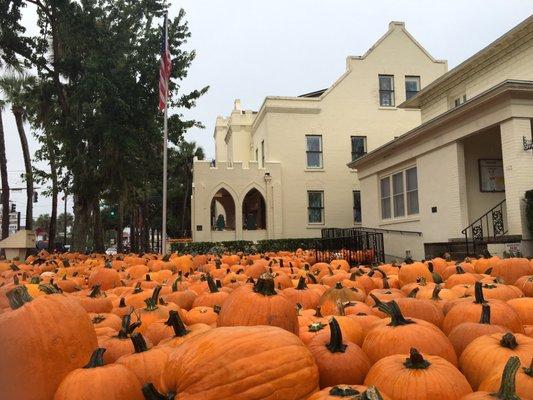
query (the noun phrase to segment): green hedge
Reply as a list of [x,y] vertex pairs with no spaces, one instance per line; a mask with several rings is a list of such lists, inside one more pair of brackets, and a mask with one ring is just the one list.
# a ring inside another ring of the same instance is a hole
[[296,239],[279,239],[261,240],[256,243],[249,241],[245,241],[205,242],[173,243],[170,248],[173,252],[193,254],[205,254],[209,253],[213,254],[232,253],[242,252],[247,254],[282,251],[294,251],[300,248],[305,250],[314,248],[315,238],[298,238]]

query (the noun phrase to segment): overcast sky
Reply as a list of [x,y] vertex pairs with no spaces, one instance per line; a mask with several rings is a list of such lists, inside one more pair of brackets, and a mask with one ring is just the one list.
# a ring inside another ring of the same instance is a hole
[[[216,116],[229,114],[237,97],[241,99],[243,108],[257,110],[265,96],[272,95],[292,96],[328,87],[345,71],[345,58],[350,55],[361,55],[386,32],[390,21],[404,21],[407,29],[435,59],[446,59],[450,69],[496,39],[533,13],[533,0],[388,0],[260,0],[171,0],[170,14],[175,17],[180,7],[185,8],[192,36],[187,45],[198,53],[183,87],[187,91],[209,85],[210,91],[199,100],[196,109],[183,111],[186,117],[198,119],[205,124],[206,129],[192,129],[186,136],[188,140],[194,140],[205,149],[208,159],[214,156],[213,131]],[[6,110],[3,114],[10,182],[11,186],[23,186],[20,176],[24,166],[13,116]],[[51,201],[40,194],[39,201],[35,206],[34,215],[50,212]],[[35,32],[34,8],[27,8],[23,21],[30,31]],[[25,196],[23,192],[11,194],[19,210],[24,210]],[[34,138],[28,137],[33,152],[37,147]]]

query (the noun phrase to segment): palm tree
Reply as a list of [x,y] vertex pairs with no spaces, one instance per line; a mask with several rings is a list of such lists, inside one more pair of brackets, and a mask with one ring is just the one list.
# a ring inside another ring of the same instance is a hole
[[8,179],[6,154],[5,147],[5,139],[3,127],[2,113],[5,105],[4,101],[0,100],[0,170],[2,190],[1,198],[2,210],[1,239],[6,239],[9,235],[9,214],[10,212],[9,207],[10,191]]
[[17,75],[11,74],[0,78],[0,90],[4,95],[7,103],[11,103],[11,109],[15,119],[23,153],[26,175],[25,173],[27,195],[26,210],[26,220],[25,229],[31,230],[33,223],[33,195],[34,191],[33,176],[29,147],[23,124],[27,118],[27,114],[25,108],[25,93],[28,87],[34,84],[35,80],[33,77],[21,74]]

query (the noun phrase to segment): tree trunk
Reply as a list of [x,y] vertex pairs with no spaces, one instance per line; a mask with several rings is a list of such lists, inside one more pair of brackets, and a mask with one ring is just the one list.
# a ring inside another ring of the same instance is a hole
[[130,251],[137,254],[138,250],[136,236],[137,236],[136,221],[136,206],[132,206],[131,215],[130,237]]
[[72,230],[72,236],[71,251],[84,252],[87,246],[88,215],[88,206],[86,201],[80,196],[74,193],[74,222]]
[[103,231],[101,219],[100,207],[100,203],[98,198],[96,198],[93,203],[92,211],[93,221],[93,238],[94,246],[93,251],[98,253],[102,253],[105,251],[104,244]]
[[9,202],[10,194],[7,169],[7,164],[5,148],[5,141],[1,111],[0,109],[0,169],[2,193],[1,199],[2,201],[2,214],[1,237],[3,240],[9,236],[9,222],[10,206]]
[[185,192],[183,200],[182,216],[181,221],[181,228],[182,232],[181,235],[184,236],[186,228],[185,223],[186,214],[190,188],[190,181],[188,173],[187,175],[185,187]]
[[117,253],[123,253],[124,249],[122,237],[122,235],[124,228],[124,203],[122,198],[120,198],[118,203],[117,212],[117,230],[116,235]]
[[141,219],[142,229],[141,243],[142,251],[145,252],[149,252],[149,236],[148,225],[147,210],[148,209],[146,199],[142,202],[141,209],[141,213],[142,221]]
[[13,113],[15,117],[24,159],[27,197],[26,208],[26,218],[25,229],[29,230],[33,230],[33,195],[34,191],[33,186],[33,173],[31,165],[31,158],[28,143],[23,126],[22,113],[14,108]]
[[52,207],[50,220],[49,233],[49,245],[48,247],[49,251],[53,251],[55,248],[57,225],[57,217],[58,195],[59,188],[58,190],[57,168],[55,156],[55,150],[52,143],[49,143],[48,146],[49,159],[51,172],[52,190]]

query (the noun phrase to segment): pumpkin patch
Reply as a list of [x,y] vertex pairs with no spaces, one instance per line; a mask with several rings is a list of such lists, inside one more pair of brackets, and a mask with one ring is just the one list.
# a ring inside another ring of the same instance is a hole
[[489,258],[454,264],[441,259],[379,265],[350,265],[344,260],[313,264],[314,252],[300,250],[292,253],[200,255],[174,254],[164,257],[155,254],[110,256],[73,254],[63,255],[39,253],[42,263],[34,266],[29,260],[22,269],[3,268],[0,273],[0,397],[4,400],[73,400],[91,398],[118,400],[197,399],[359,399],[363,400],[442,399],[531,399],[533,354],[533,298],[529,287],[533,271],[528,260]]

